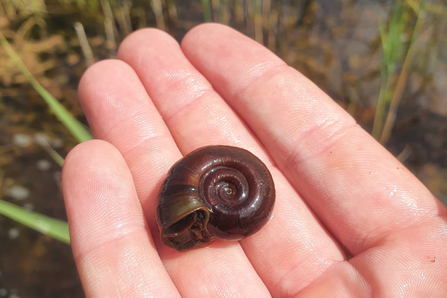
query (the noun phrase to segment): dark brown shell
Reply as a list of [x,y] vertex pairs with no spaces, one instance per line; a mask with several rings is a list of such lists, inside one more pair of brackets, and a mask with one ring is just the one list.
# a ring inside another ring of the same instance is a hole
[[225,240],[239,240],[256,232],[268,221],[272,212],[275,199],[275,190],[273,180],[270,173],[264,164],[255,156],[248,151],[240,148],[225,146],[211,146],[198,149],[183,158],[172,167],[158,195],[157,220],[163,243],[179,251],[185,251],[207,245],[216,239]]

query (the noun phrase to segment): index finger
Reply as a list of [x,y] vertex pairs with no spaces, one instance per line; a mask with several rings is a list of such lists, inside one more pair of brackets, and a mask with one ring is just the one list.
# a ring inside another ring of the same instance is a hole
[[182,48],[186,56],[250,127],[266,148],[276,163],[321,220],[341,243],[354,255],[374,245],[376,241],[393,230],[404,228],[424,219],[437,216],[440,208],[445,209],[421,183],[388,152],[361,128],[355,122],[350,116],[322,91],[297,71],[289,67],[271,52],[247,37],[225,26],[213,24],[206,24],[195,28],[187,34],[182,43]]

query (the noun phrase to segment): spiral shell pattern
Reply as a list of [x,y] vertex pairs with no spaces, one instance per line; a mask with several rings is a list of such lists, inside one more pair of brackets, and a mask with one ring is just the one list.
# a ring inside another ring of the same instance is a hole
[[255,156],[248,151],[240,148],[225,146],[212,146],[199,149],[186,156],[172,167],[159,193],[157,211],[157,222],[160,229],[162,241],[167,245],[180,251],[184,251],[204,246],[217,239],[224,240],[239,240],[256,232],[267,222],[273,209],[275,198],[275,190],[273,180],[266,166]]

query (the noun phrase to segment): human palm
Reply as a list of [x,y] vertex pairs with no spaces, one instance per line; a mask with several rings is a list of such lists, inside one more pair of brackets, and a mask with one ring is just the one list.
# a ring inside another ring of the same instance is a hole
[[[81,102],[96,140],[80,144],[67,157],[63,172],[63,187],[69,221],[73,252],[86,295],[90,297],[395,297],[445,297],[447,290],[447,238],[446,209],[413,175],[357,125],[349,115],[306,78],[259,44],[225,26],[207,23],[188,32],[180,47],[169,35],[154,29],[141,30],[129,36],[120,47],[117,60],[102,61],[90,68],[82,78],[79,89]],[[184,155],[202,146],[219,144],[246,148],[263,160],[270,170],[275,181],[277,198],[272,218],[259,232],[239,242],[216,241],[208,247],[180,253],[161,243],[154,213],[157,192],[170,167]]]

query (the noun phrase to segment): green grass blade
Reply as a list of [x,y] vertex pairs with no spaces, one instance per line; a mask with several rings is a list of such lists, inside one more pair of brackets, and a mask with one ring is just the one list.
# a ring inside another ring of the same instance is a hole
[[35,137],[35,141],[50,155],[53,159],[54,160],[62,167],[64,163],[64,158],[55,151],[43,136],[40,135],[36,135]]
[[40,85],[8,42],[4,36],[0,32],[0,42],[13,61],[25,76],[28,81],[41,96],[58,118],[63,124],[78,141],[81,142],[92,139],[92,136],[88,130],[84,128],[82,124],[74,118],[72,114],[65,109],[47,90]]
[[396,77],[398,74],[398,66],[403,64],[408,46],[402,39],[405,33],[407,26],[411,23],[411,18],[409,13],[411,9],[403,0],[395,1],[388,25],[383,21],[379,20],[379,31],[382,44],[381,82],[380,92],[376,106],[376,112],[374,120],[372,135],[378,140],[381,139],[385,122],[388,115],[390,103],[392,101]]
[[202,7],[204,16],[204,21],[207,22],[211,22],[211,9],[210,0],[201,0]]
[[42,233],[67,244],[70,244],[70,240],[68,226],[67,222],[59,220],[34,212],[26,210],[20,207],[10,203],[0,200],[0,214],[27,226]]

